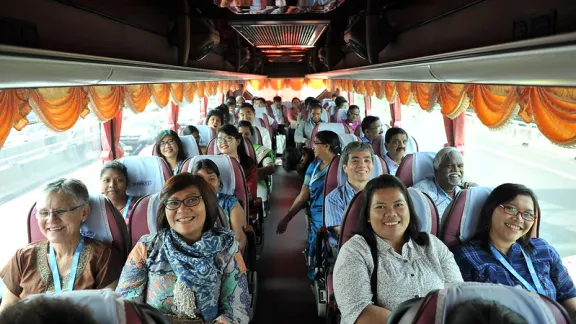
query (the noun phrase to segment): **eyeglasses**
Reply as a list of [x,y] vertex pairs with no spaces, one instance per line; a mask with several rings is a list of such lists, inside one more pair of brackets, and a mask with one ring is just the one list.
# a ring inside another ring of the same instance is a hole
[[182,203],[187,207],[194,207],[198,205],[202,199],[202,196],[192,196],[190,197],[185,199],[181,201],[182,200],[168,200],[164,201],[164,204],[167,210],[176,210],[180,207]]
[[175,142],[175,140],[171,139],[167,141],[161,141],[159,144],[160,147],[166,147],[164,146],[168,145],[172,146]]
[[59,209],[51,211],[47,210],[41,210],[36,213],[36,218],[39,219],[47,219],[52,215],[53,215],[58,218],[62,218],[63,215],[67,213],[75,210],[86,205],[80,205],[69,209]]
[[534,221],[537,217],[534,213],[526,211],[522,212],[520,212],[516,207],[510,206],[500,205],[498,206],[502,207],[505,213],[513,216],[520,215],[524,220],[529,221]]
[[217,140],[218,143],[226,142],[226,143],[230,142],[235,139],[233,136],[228,136],[226,137],[218,137]]

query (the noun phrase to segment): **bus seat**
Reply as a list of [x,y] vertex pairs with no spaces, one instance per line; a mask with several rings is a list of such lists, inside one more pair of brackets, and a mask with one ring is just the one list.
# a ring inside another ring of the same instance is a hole
[[[214,138],[209,144],[207,148],[207,154],[210,155],[217,155],[221,154],[218,147],[216,138]],[[253,146],[250,140],[244,139],[245,148],[248,155],[255,161],[256,161],[256,154]]]
[[74,304],[88,308],[96,321],[99,323],[122,324],[167,324],[171,322],[160,312],[156,309],[146,304],[131,301],[121,298],[121,296],[110,289],[103,289],[101,290],[83,290],[65,291],[57,293],[51,292],[29,296],[23,301],[29,301],[42,298],[66,300]]
[[344,149],[349,143],[354,142],[361,142],[361,139],[357,136],[353,134],[344,134],[340,133],[338,134],[341,146],[341,149],[344,150]]
[[410,196],[413,203],[414,209],[418,218],[420,222],[420,231],[432,234],[433,235],[438,236],[439,218],[437,209],[433,201],[425,194],[421,191],[417,189],[413,188],[408,188],[408,192]]
[[336,122],[341,122],[339,121],[347,120],[348,116],[347,117],[348,109],[348,108],[344,109],[337,109],[336,114]]
[[[375,153],[376,154],[382,157],[387,153],[387,150],[385,146],[385,139],[384,135],[380,135],[375,138],[372,144],[374,149]],[[419,148],[417,143],[414,137],[412,136],[408,136],[408,143],[407,145],[405,155],[409,154],[419,152]]]
[[155,144],[153,144],[151,145],[146,146],[136,155],[141,156],[150,156],[155,155]]
[[341,229],[341,234],[339,238],[339,246],[341,247],[357,232],[358,228],[358,221],[360,216],[360,212],[361,202],[365,193],[362,191],[357,193],[350,202],[344,214]]
[[199,145],[202,147],[207,147],[210,142],[210,141],[216,137],[216,129],[206,125],[200,124],[195,127],[198,129],[200,137],[200,141]]
[[441,220],[441,228],[440,239],[450,248],[470,239],[475,235],[477,225],[482,207],[493,189],[488,187],[472,187],[459,192],[447,208]]
[[[201,150],[200,146],[196,141],[192,135],[180,135],[179,137],[181,141],[184,150],[184,154],[186,158],[190,158],[199,155],[201,155]],[[150,155],[157,156],[158,156],[156,152],[156,144],[154,144],[152,150],[152,154]]]
[[257,143],[261,145],[262,145],[271,150],[272,150],[272,138],[269,129],[261,126],[256,126],[255,128],[260,135],[260,143]]
[[[123,259],[126,259],[131,249],[129,236],[125,221],[119,212],[108,199],[101,195],[91,195],[89,204],[90,208],[90,212],[86,221],[80,228],[82,235],[111,245],[117,249]],[[36,217],[36,204],[35,202],[28,214],[28,242],[30,243],[46,239],[45,238],[38,225]]]
[[434,175],[433,162],[436,152],[415,152],[417,153],[406,154],[397,170],[396,175],[407,187],[411,187],[416,183],[423,180],[427,177],[433,177]]
[[332,121],[330,117],[330,113],[325,109],[322,109],[322,111],[321,120],[325,122],[326,123],[331,123]]
[[317,133],[321,131],[328,130],[335,132],[337,134],[351,134],[353,133],[352,129],[348,126],[341,123],[333,123],[321,122],[315,126],[311,134],[310,139],[314,139]]
[[425,324],[444,323],[449,310],[460,303],[474,300],[491,301],[504,306],[522,315],[527,323],[546,323],[569,324],[570,320],[568,314],[561,305],[545,296],[530,292],[520,288],[488,283],[465,282],[442,289],[429,292],[426,297],[418,299],[411,299],[401,304],[393,311],[388,320],[388,324],[413,323]]
[[259,130],[258,126],[254,126],[254,133],[250,139],[253,144],[263,145],[262,144],[262,138],[260,128]]
[[161,191],[165,181],[172,176],[172,171],[165,160],[156,156],[127,156],[117,160],[126,166],[128,173],[128,185],[126,191],[127,194],[131,196],[139,197],[159,192]]
[[[343,169],[343,161],[340,155],[334,158],[330,165],[331,167],[333,163],[337,164],[337,168],[334,170],[328,169],[328,171],[325,186],[325,194],[327,194],[337,187],[344,184],[347,180],[347,176]],[[378,156],[374,156],[373,161],[373,168],[370,180],[380,175],[388,173],[388,168],[384,160]],[[331,176],[331,171],[335,176],[335,180]]]

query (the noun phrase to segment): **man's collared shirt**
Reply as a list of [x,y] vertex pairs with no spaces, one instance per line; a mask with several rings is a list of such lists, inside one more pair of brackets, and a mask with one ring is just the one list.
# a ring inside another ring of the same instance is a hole
[[413,185],[413,187],[427,194],[433,201],[437,208],[439,214],[438,215],[440,220],[448,205],[452,202],[452,200],[462,189],[458,186],[455,187],[453,197],[447,194],[435,181],[434,177],[427,177],[427,178]]
[[[347,180],[345,184],[338,187],[328,194],[326,197],[324,209],[325,209],[325,222],[328,229],[332,227],[341,226],[344,214],[348,205],[357,192],[351,186]],[[337,247],[338,244],[337,235],[333,230],[329,230],[329,242],[332,247]]]
[[396,175],[397,169],[399,168],[399,164],[398,164],[387,155],[389,154],[385,154],[384,157],[384,159],[387,165],[391,175]]

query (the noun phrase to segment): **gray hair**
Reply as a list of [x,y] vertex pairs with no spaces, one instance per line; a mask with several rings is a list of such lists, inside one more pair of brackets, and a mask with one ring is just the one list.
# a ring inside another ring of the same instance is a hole
[[374,152],[372,147],[370,144],[363,142],[350,142],[344,149],[342,155],[342,161],[343,165],[347,165],[349,158],[350,154],[362,151],[369,151],[372,159],[373,157],[374,159]]
[[88,190],[85,184],[79,180],[75,179],[70,179],[62,178],[55,181],[48,183],[43,190],[43,193],[47,195],[51,193],[64,193],[70,195],[74,201],[77,206],[89,204],[89,195]]
[[438,152],[434,158],[433,163],[433,165],[434,171],[438,171],[440,167],[440,165],[446,156],[448,156],[452,154],[461,154],[459,150],[457,148],[450,146],[442,148],[439,152],[438,150]]

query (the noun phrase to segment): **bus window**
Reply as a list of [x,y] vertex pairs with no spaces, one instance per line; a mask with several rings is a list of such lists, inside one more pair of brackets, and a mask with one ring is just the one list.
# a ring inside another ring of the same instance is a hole
[[150,104],[143,113],[135,114],[129,107],[125,107],[123,111],[123,119],[120,140],[120,144],[124,152],[124,156],[137,155],[143,150],[149,151],[149,155],[151,155],[151,147],[154,145],[156,136],[161,130],[168,128],[168,120],[166,111],[155,106],[155,104]]
[[16,250],[27,244],[27,215],[39,194],[42,187],[45,183],[62,177],[74,177],[84,182],[93,194],[99,193],[99,173],[102,163],[100,159],[101,148],[100,131],[100,123],[94,114],[88,114],[85,119],[80,118],[74,126],[68,131],[57,133],[49,129],[31,112],[27,117],[30,123],[19,132],[13,129],[10,133],[5,144],[0,151],[0,180],[2,187],[0,194],[0,215],[4,216],[0,220],[0,268],[4,265]]

